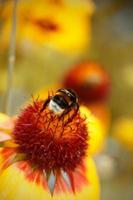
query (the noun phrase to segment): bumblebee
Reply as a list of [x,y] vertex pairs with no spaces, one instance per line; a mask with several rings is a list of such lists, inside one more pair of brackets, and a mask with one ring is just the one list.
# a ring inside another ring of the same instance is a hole
[[58,90],[57,90],[54,96],[49,96],[47,100],[45,101],[41,110],[42,113],[46,108],[48,105],[49,110],[56,114],[61,118],[68,114],[72,111],[73,111],[72,115],[69,117],[66,123],[71,122],[74,117],[76,116],[79,109],[78,99],[76,94],[73,90],[69,89],[62,88]]

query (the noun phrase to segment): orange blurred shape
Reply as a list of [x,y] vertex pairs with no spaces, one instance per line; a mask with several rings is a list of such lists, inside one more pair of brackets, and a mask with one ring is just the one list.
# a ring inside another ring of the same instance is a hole
[[77,93],[81,102],[86,103],[87,103],[106,100],[107,97],[109,93],[110,87],[110,82],[108,74],[103,68],[101,65],[95,62],[91,61],[85,61],[87,62],[80,63],[76,65],[73,66],[72,69],[69,70],[64,79],[63,84],[65,87],[69,88],[73,88]]

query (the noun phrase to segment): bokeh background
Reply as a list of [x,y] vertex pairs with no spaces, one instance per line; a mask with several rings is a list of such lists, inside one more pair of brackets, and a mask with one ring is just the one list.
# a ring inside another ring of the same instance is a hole
[[[97,166],[101,183],[101,200],[129,200],[133,199],[133,102],[133,58],[132,54],[133,50],[133,2],[130,0],[106,0],[82,1],[78,0],[54,1],[44,0],[45,7],[42,7],[42,1],[38,2],[33,0],[29,1],[18,1],[17,21],[16,44],[16,60],[14,70],[13,79],[12,102],[11,113],[16,114],[20,109],[31,97],[31,95],[36,95],[44,92],[61,84],[64,79],[66,73],[71,70],[72,66],[85,61],[92,61],[102,65],[109,76],[110,82],[110,88],[108,100],[106,100],[106,105],[110,113],[110,125],[107,132],[105,148],[94,156]],[[11,25],[13,1],[1,1],[0,2],[0,57],[0,108],[3,112],[5,104],[5,95],[7,84],[7,64]],[[45,23],[38,21],[45,18]],[[41,30],[36,29],[39,26]]]

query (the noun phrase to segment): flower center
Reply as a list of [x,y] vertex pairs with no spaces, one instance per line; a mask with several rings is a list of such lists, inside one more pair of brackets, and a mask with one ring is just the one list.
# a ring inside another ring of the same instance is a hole
[[26,108],[19,117],[13,132],[14,139],[16,144],[18,145],[17,149],[18,153],[23,153],[26,159],[30,162],[31,166],[35,166],[40,169],[50,170],[53,169],[73,170],[80,164],[81,164],[83,159],[86,154],[86,152],[88,145],[87,141],[88,139],[88,134],[86,124],[84,118],[80,116],[80,113],[77,114],[70,123],[66,124],[64,123],[65,119],[69,117],[69,114],[63,118],[59,118],[59,116],[52,112],[47,108],[42,112],[40,111],[43,105],[43,101],[35,101],[34,103]]

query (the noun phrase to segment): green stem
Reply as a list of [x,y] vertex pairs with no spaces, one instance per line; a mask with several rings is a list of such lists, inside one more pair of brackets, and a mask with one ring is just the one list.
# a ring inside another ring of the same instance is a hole
[[7,87],[5,103],[5,112],[10,115],[11,113],[12,96],[13,77],[14,68],[15,62],[16,43],[16,26],[17,12],[17,8],[18,0],[14,0],[13,7],[12,22],[11,31],[10,40],[9,49],[8,62],[7,71],[8,69],[7,76]]

